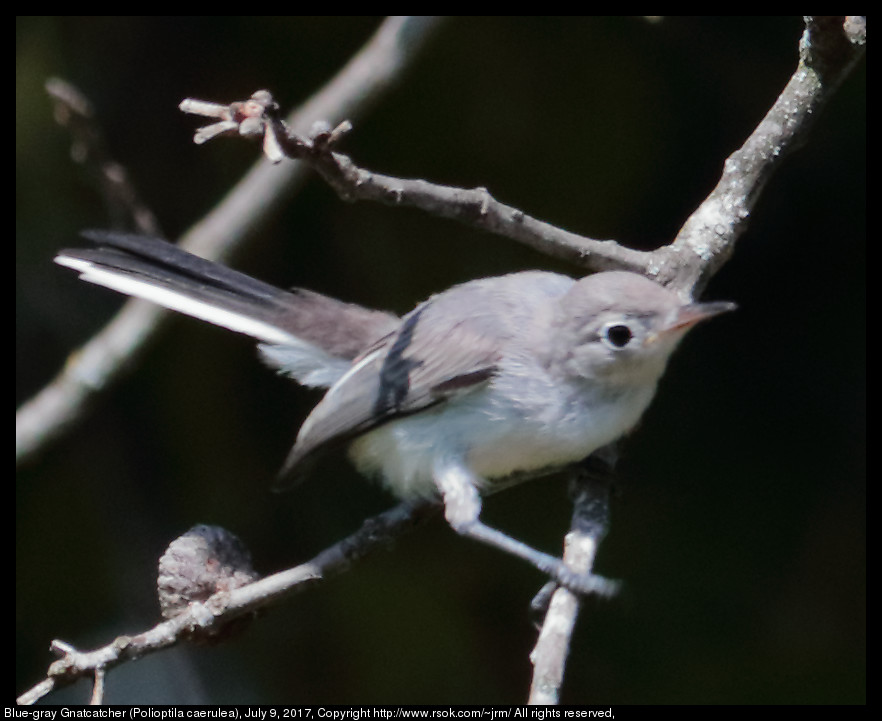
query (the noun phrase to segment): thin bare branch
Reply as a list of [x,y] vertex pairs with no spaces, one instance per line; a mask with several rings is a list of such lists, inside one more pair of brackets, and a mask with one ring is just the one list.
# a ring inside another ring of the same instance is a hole
[[[564,561],[576,574],[592,573],[596,553],[610,526],[610,496],[613,469],[616,461],[616,447],[609,446],[590,458],[585,465],[573,471],[571,486],[574,509],[571,527],[564,540]],[[534,669],[529,698],[529,704],[549,705],[558,703],[571,643],[571,638],[583,599],[561,586],[553,591],[536,645],[530,656]],[[546,595],[551,588],[547,586],[533,604],[546,606]]]
[[[723,173],[716,188],[688,219],[673,242],[649,253],[628,249],[611,240],[596,240],[561,229],[496,200],[486,188],[456,188],[418,179],[395,178],[358,167],[350,157],[332,150],[332,146],[351,126],[351,122],[329,131],[332,124],[324,124],[306,135],[279,119],[275,102],[267,91],[259,91],[249,100],[231,104],[223,115],[225,126],[210,126],[196,132],[197,143],[219,134],[238,131],[242,135],[264,134],[264,151],[273,163],[285,158],[303,161],[312,166],[345,201],[368,200],[389,205],[413,207],[521,242],[541,252],[594,271],[620,269],[641,273],[690,297],[697,295],[733,252],[735,242],[746,229],[749,216],[767,182],[785,155],[805,141],[813,120],[866,50],[865,23],[842,16],[807,17],[805,32],[801,41],[798,67],[778,99],[740,149],[725,161]],[[200,114],[199,101],[188,99],[181,106],[185,111]]]
[[162,235],[161,228],[155,215],[140,196],[124,166],[114,160],[108,149],[91,104],[82,92],[70,83],[58,78],[50,78],[45,85],[46,91],[54,103],[55,120],[69,131],[71,138],[71,157],[97,179],[97,184],[105,201],[111,227],[134,228],[143,233],[151,235]]
[[746,230],[750,216],[766,184],[787,154],[804,144],[815,119],[864,53],[866,45],[865,24],[843,16],[812,16],[806,18],[806,28],[800,43],[797,69],[771,108],[742,146],[725,161],[721,179],[708,197],[685,222],[673,243],[657,251],[659,264],[656,273],[658,280],[689,295],[698,295],[733,253],[736,241]]
[[343,200],[350,202],[365,200],[392,206],[414,207],[439,217],[450,219],[521,242],[545,254],[596,270],[616,268],[646,273],[652,254],[627,248],[611,240],[596,240],[567,231],[535,218],[494,198],[486,188],[460,188],[437,184],[421,179],[408,179],[389,176],[360,167],[348,156],[331,149],[353,126],[348,119],[332,129],[329,123],[315,123],[308,134],[298,132],[279,117],[277,104],[268,90],[259,90],[247,100],[221,106],[194,99],[185,99],[180,105],[181,111],[206,117],[221,118],[220,122],[197,129],[193,141],[199,144],[223,134],[264,135],[263,152],[274,164],[284,159],[302,161],[315,169]]
[[364,522],[359,530],[323,551],[307,562],[232,590],[216,593],[203,603],[193,602],[178,615],[136,635],[120,636],[104,646],[84,653],[64,641],[53,641],[51,648],[61,658],[49,666],[46,678],[17,698],[18,704],[32,704],[52,691],[87,676],[93,676],[103,692],[103,679],[106,671],[120,664],[175,645],[187,639],[210,639],[233,621],[252,615],[265,606],[312,587],[319,582],[343,572],[353,563],[384,547],[438,511],[440,506],[434,503],[412,504],[403,503]]

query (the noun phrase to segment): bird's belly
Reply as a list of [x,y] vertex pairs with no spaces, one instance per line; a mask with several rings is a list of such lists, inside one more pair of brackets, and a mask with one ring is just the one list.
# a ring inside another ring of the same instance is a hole
[[633,398],[612,397],[604,398],[554,388],[543,396],[529,394],[526,401],[512,402],[509,395],[491,387],[429,410],[388,422],[357,439],[350,445],[350,456],[361,471],[381,478],[385,486],[401,498],[430,497],[437,493],[432,471],[441,455],[459,457],[478,476],[482,491],[493,491],[494,480],[576,462],[623,435],[636,423],[652,396],[652,392]]

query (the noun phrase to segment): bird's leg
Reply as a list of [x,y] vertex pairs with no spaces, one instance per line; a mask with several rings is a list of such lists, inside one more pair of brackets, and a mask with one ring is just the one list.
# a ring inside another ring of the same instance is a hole
[[497,548],[526,561],[561,585],[578,594],[611,597],[618,592],[619,583],[594,574],[579,574],[567,568],[561,559],[539,551],[485,524],[480,521],[481,501],[474,474],[460,461],[448,461],[436,463],[434,471],[434,479],[443,497],[446,520],[457,533]]

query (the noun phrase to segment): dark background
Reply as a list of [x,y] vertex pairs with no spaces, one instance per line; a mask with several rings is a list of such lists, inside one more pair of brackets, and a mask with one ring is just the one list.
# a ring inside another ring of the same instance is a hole
[[[568,662],[564,703],[860,703],[865,701],[865,73],[863,64],[824,110],[803,150],[790,157],[769,183],[733,258],[714,280],[704,297],[736,300],[741,310],[698,329],[680,349],[640,430],[627,444],[610,535],[601,549],[597,571],[626,581],[627,593],[617,601],[585,604]],[[486,185],[499,200],[573,231],[648,249],[667,242],[716,183],[724,161],[759,121],[795,69],[802,19],[793,18],[567,18],[459,18],[446,23],[401,85],[354,128],[342,148],[368,169],[462,186]],[[168,541],[198,522],[224,525],[246,540],[262,573],[294,565],[349,533],[393,500],[336,460],[294,493],[276,497],[267,488],[316,396],[263,369],[246,338],[179,318],[126,379],[103,396],[77,427],[18,470],[16,489],[16,694],[38,681],[52,659],[46,648],[55,637],[89,649],[156,623],[155,564]],[[84,227],[107,226],[107,213],[83,169],[70,162],[67,132],[54,125],[43,83],[56,74],[78,85],[94,102],[114,155],[128,169],[168,236],[174,239],[216,203],[258,156],[258,146],[234,138],[196,147],[190,139],[199,121],[176,110],[184,96],[228,102],[265,87],[289,110],[328,80],[379,24],[376,18],[39,18],[18,18],[16,30],[16,402],[20,405],[59,371],[69,353],[103,325],[122,303],[118,295],[83,284],[50,261]],[[543,579],[524,564],[461,539],[437,520],[324,585],[274,608],[241,637],[217,648],[180,647],[110,672],[106,700],[121,703],[519,703],[526,699],[535,633],[526,607]],[[233,259],[235,266],[278,284],[304,286],[398,313],[457,281],[537,266],[578,273],[517,244],[413,211],[342,202],[315,178]],[[510,490],[485,503],[485,520],[556,554],[570,513],[563,480],[551,478]],[[85,701],[89,685],[82,682],[49,701]]]

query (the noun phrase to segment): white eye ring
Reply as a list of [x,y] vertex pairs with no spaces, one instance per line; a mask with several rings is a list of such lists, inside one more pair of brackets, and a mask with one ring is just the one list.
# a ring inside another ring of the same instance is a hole
[[620,321],[612,321],[605,324],[602,328],[600,334],[601,342],[609,348],[613,350],[621,350],[629,346],[635,337],[635,333],[627,323]]

